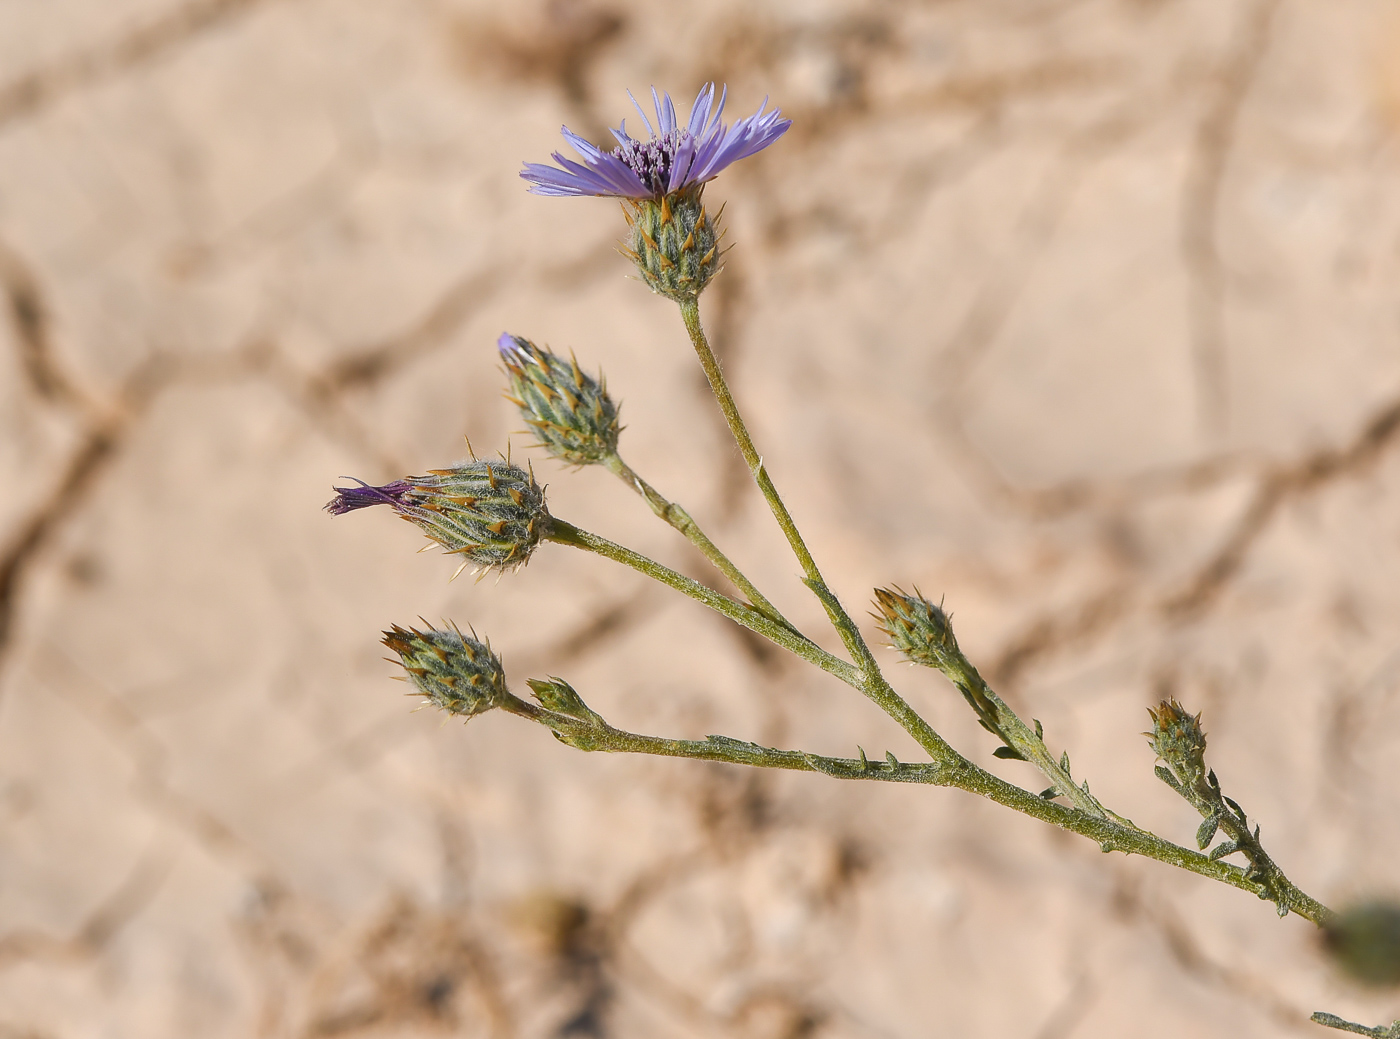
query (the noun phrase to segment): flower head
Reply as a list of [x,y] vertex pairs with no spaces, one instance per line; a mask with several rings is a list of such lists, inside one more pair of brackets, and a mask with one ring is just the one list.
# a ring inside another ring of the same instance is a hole
[[909,662],[942,670],[951,661],[961,656],[948,616],[941,607],[918,594],[908,595],[896,586],[892,589],[875,589],[875,602],[880,611],[877,617],[881,630],[891,638],[891,643]]
[[472,459],[447,469],[431,470],[428,475],[409,477],[380,486],[339,487],[325,508],[335,516],[374,505],[387,504],[401,517],[414,523],[449,552],[464,556],[463,568],[473,564],[478,571],[515,569],[526,562],[548,527],[549,518],[542,490],[531,473],[507,462]]
[[619,145],[607,153],[564,127],[561,134],[583,159],[582,163],[552,153],[559,167],[527,162],[520,176],[529,182],[532,193],[554,196],[593,195],[638,199],[663,197],[705,183],[734,162],[754,154],[776,141],[792,124],[776,110],[766,112],[767,98],[753,116],[742,118],[729,127],[720,122],[727,94],[726,87],[716,104],[713,82],[699,91],[686,124],[680,125],[669,93],[659,97],[653,87],[655,126],[633,97],[633,103],[649,134],[648,140],[634,138],[627,134],[624,121],[612,132]]
[[605,381],[584,374],[575,359],[566,360],[522,337],[503,332],[498,341],[498,348],[511,382],[509,399],[518,406],[543,447],[560,460],[576,466],[595,464],[616,453],[620,429],[617,406],[607,393]]
[[1156,709],[1147,708],[1154,727],[1144,734],[1157,757],[1165,761],[1178,780],[1189,787],[1195,787],[1205,780],[1207,772],[1205,761],[1206,736],[1201,727],[1199,713],[1193,716],[1174,699],[1161,701]]
[[500,661],[487,642],[478,640],[474,634],[465,637],[454,625],[450,630],[431,628],[421,630],[396,625],[384,633],[383,644],[398,655],[410,681],[425,698],[424,703],[433,705],[450,714],[464,715],[467,719],[495,707],[506,694],[505,675]]

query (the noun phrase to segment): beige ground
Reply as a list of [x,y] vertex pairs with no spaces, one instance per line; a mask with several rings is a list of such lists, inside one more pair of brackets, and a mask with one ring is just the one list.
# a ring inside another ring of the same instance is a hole
[[[504,328],[577,352],[625,401],[624,454],[694,513],[810,631],[822,622],[724,436],[672,307],[626,278],[614,203],[528,196],[516,170],[554,149],[561,120],[594,138],[627,112],[623,90],[727,80],[739,115],[769,93],[797,122],[781,144],[716,181],[737,249],[704,306],[762,450],[840,595],[857,609],[875,583],[915,583],[954,610],[965,647],[1113,807],[1186,843],[1197,821],[1153,776],[1143,707],[1168,691],[1205,714],[1214,765],[1295,880],[1326,901],[1396,886],[1400,838],[1400,189],[1400,11],[1391,0],[1004,0],[502,4],[423,0],[0,0],[0,278],[8,295],[0,379],[0,1038],[19,1039],[371,1036],[853,1038],[1325,1035],[1305,1017],[1319,1008],[1374,1022],[1400,1015],[1400,1002],[1347,989],[1319,961],[1310,928],[1237,891],[1098,849],[960,793],[581,754],[506,716],[446,727],[402,698],[376,639],[388,623],[448,616],[490,635],[520,690],[527,675],[564,674],[614,723],[675,736],[715,733],[826,752],[918,755],[907,737],[842,686],[771,655],[699,609],[599,560],[547,546],[520,575],[473,585],[387,513],[322,514],[337,476],[383,480],[505,445],[519,423],[503,400],[492,342]],[[555,513],[701,574],[702,562],[603,472],[570,473],[538,458]],[[901,687],[955,743],[988,764],[992,745],[939,676],[898,669]],[[1025,765],[994,763],[1008,779],[1035,784]]]

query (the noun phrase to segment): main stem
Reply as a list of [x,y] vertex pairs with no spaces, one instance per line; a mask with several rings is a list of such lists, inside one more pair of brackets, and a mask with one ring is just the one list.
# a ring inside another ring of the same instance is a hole
[[[1035,763],[1046,767],[1057,788],[1077,802],[1074,808],[1063,807],[1008,783],[978,767],[951,747],[886,681],[858,628],[828,586],[765,468],[701,325],[697,299],[680,303],[682,316],[696,353],[741,454],[804,571],[808,587],[818,598],[855,662],[857,674],[844,679],[874,701],[912,735],[940,767],[936,782],[977,793],[1015,810],[1099,841],[1106,851],[1117,850],[1149,856],[1268,898],[1245,871],[1176,845],[1114,817],[1069,778],[1052,758],[1041,762],[1043,746],[1038,738],[1025,741]],[[1319,924],[1330,914],[1327,908],[1280,876],[1287,885],[1279,904]],[[1016,736],[1030,733],[1017,717]]]
[[681,313],[695,351],[736,443],[753,477],[809,580],[814,580],[825,585],[818,568],[792,518],[768,475],[750,434],[734,400],[718,361],[710,346],[699,317],[698,300],[693,299],[680,304]]
[[735,441],[757,485],[804,571],[805,583],[822,604],[832,624],[860,671],[861,681],[856,687],[899,723],[936,761],[964,760],[887,682],[857,626],[828,586],[798,529],[767,472],[706,336],[700,319],[697,298],[678,304],[694,349]]
[[[805,573],[805,583],[823,605],[834,628],[868,680],[864,691],[883,706],[904,703],[885,680],[859,629],[828,586],[769,475],[756,448],[701,324],[697,299],[680,303],[681,313],[695,351],[735,441],[755,481]],[[922,744],[926,742],[916,729],[932,730],[920,718],[914,727],[904,725]],[[936,742],[946,748],[947,744],[935,735]],[[917,718],[904,704],[905,711]]]

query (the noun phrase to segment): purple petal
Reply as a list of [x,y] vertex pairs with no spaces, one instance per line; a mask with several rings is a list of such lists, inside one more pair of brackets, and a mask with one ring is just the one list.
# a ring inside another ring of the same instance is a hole
[[692,171],[693,180],[700,181],[711,179],[730,164],[764,149],[784,134],[791,125],[791,120],[782,119],[778,110],[764,113],[767,98],[756,114],[742,119],[706,143]]
[[652,126],[645,113],[629,89],[627,93],[635,108],[642,119],[643,123],[647,128],[648,132],[651,137],[656,137],[657,133]]
[[666,189],[668,193],[677,191],[683,186],[693,180],[692,173],[696,158],[696,142],[693,137],[685,136],[681,141],[673,158]]
[[692,106],[687,128],[692,137],[699,139],[703,136],[705,130],[714,96],[714,84],[710,83],[701,88]]
[[[407,481],[398,480],[382,486],[375,486],[356,480],[360,487],[333,487],[337,494],[324,508],[333,515],[340,515],[363,508],[383,504],[400,507],[402,496],[412,487]],[[348,479],[356,479],[352,477],[344,477]]]
[[568,126],[561,126],[561,133],[573,148],[587,161],[596,163],[605,153],[600,149],[583,138],[569,130]]
[[529,363],[532,359],[527,347],[523,345],[526,341],[507,332],[503,332],[497,342],[499,352],[506,363],[521,366]]
[[661,128],[660,135],[664,136],[673,132],[676,127],[676,118],[674,106],[668,92],[664,96],[664,102],[658,98],[654,85],[651,89],[654,105],[657,111],[658,121]]
[[639,199],[683,190],[713,178],[732,163],[764,149],[787,131],[792,121],[783,119],[778,109],[767,111],[767,98],[755,114],[726,127],[721,119],[728,96],[726,86],[716,99],[714,82],[706,84],[695,96],[686,125],[679,125],[672,97],[651,87],[655,124],[629,90],[628,95],[648,132],[646,140],[628,135],[625,120],[611,132],[619,147],[608,153],[564,127],[561,133],[583,162],[552,153],[557,166],[526,162],[521,173],[533,193],[552,196],[600,195]]

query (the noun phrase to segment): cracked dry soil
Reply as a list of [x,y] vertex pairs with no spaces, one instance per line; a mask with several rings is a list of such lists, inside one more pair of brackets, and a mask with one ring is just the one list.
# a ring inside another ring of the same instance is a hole
[[[562,674],[618,725],[683,737],[715,733],[834,754],[918,751],[866,704],[687,603],[554,545],[500,583],[447,582],[452,566],[383,514],[331,520],[319,510],[341,474],[381,481],[477,451],[529,453],[505,401],[492,343],[503,328],[576,352],[624,402],[628,462],[689,510],[798,624],[822,628],[713,408],[671,307],[626,278],[614,205],[527,196],[515,172],[555,148],[561,121],[595,140],[624,113],[625,89],[727,81],[738,113],[768,93],[796,123],[782,143],[715,182],[737,249],[701,306],[767,463],[837,592],[854,611],[876,584],[900,582],[946,598],[969,654],[1113,808],[1183,843],[1198,823],[1153,776],[1142,708],[1167,693],[1204,712],[1213,764],[1294,880],[1326,902],[1395,884],[1400,841],[1400,353],[1400,17],[1386,0],[1079,0],[686,4],[320,0],[0,2],[0,1029],[2,1039],[375,1036],[608,1037],[1318,1036],[1310,1010],[1388,1021],[1395,1002],[1345,988],[1320,962],[1309,928],[1229,889],[1113,855],[953,791],[867,787],[682,762],[588,758],[505,716],[446,726],[404,701],[375,640],[389,623],[443,615],[491,636],[517,689],[528,675]],[[570,473],[535,455],[555,513],[704,577],[703,562],[604,473]],[[897,684],[957,746],[990,764],[992,746],[938,676],[896,669]]]

